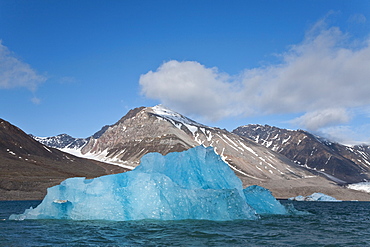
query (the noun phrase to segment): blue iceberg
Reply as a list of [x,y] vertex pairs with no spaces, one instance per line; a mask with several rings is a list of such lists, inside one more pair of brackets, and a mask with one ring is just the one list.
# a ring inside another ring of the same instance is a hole
[[297,201],[318,201],[335,202],[341,202],[341,200],[337,200],[336,198],[326,195],[322,193],[321,193],[316,192],[311,195],[307,196],[301,196],[301,195],[294,197],[289,198],[288,200]]
[[257,213],[261,215],[276,214],[282,214],[280,215],[288,214],[289,212],[279,201],[275,199],[269,190],[260,186],[256,185],[252,185],[244,189],[243,191],[245,195],[246,201],[249,205],[255,209]]
[[35,219],[62,219],[85,220],[112,220],[119,221],[149,219],[169,220],[197,219],[222,221],[226,220],[245,219],[251,220],[259,218],[259,214],[286,214],[285,208],[273,197],[269,191],[261,187],[252,186],[243,190],[241,181],[221,158],[214,151],[212,147],[199,146],[183,152],[175,153],[170,153],[165,156],[158,153],[149,153],[142,157],[140,165],[133,170],[125,173],[104,176],[92,179],[78,178],[71,178],[64,181],[59,185],[49,188],[43,201],[35,208],[28,209],[22,214],[9,216],[12,220]]

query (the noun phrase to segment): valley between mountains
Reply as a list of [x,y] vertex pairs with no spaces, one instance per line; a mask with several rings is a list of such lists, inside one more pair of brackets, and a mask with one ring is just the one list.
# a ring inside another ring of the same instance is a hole
[[152,107],[143,107],[132,109],[115,124],[105,126],[95,134],[85,139],[74,138],[66,134],[50,137],[38,137],[29,135],[4,120],[0,120],[0,170],[0,200],[42,199],[46,192],[46,188],[59,183],[67,177],[94,177],[131,170],[138,166],[142,156],[151,152],[158,152],[164,155],[171,152],[180,152],[199,145],[212,146],[242,181],[245,186],[256,184],[268,188],[276,198],[287,198],[299,195],[308,195],[318,191],[342,200],[353,200],[370,201],[370,194],[348,189],[347,184],[363,182],[370,180],[370,147],[365,145],[350,147],[328,141],[302,130],[292,131],[269,126],[253,125],[242,126],[231,132],[226,130],[203,125],[165,107],[160,105]]

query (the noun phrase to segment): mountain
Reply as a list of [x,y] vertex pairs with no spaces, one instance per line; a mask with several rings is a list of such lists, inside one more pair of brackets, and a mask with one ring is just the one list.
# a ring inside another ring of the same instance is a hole
[[85,138],[75,138],[69,135],[65,134],[61,134],[53,137],[38,137],[31,135],[30,136],[37,141],[42,143],[47,146],[60,149],[66,148],[67,149],[79,149],[85,145],[86,145],[89,140],[89,138],[83,139]]
[[[282,156],[270,151],[264,147],[256,144],[252,141],[218,128],[209,127],[194,121],[178,113],[159,105],[154,107],[142,107],[131,110],[122,118],[116,123],[105,128],[100,133],[97,138],[93,136],[87,139],[89,141],[79,149],[83,157],[89,157],[108,162],[134,167],[138,165],[141,157],[145,154],[151,152],[158,152],[164,155],[171,152],[177,152],[186,150],[199,145],[213,146],[216,152],[221,155],[225,159],[238,175],[261,180],[282,176],[294,178],[306,176],[308,173]],[[55,147],[59,147],[64,150],[75,149],[76,145],[72,145],[77,139],[70,139],[71,144],[64,143],[62,146],[58,135],[52,142],[50,138],[37,139],[46,145],[51,145]],[[290,170],[286,169],[287,165]]]
[[0,168],[1,172],[0,177],[0,200],[22,200],[41,199],[45,196],[47,188],[53,186],[70,177],[85,177],[90,178],[125,171],[125,169],[114,165],[106,164],[93,160],[83,159],[50,147],[48,147],[36,141],[17,127],[0,118]]
[[[271,190],[276,197],[286,198],[307,192],[311,193],[319,191],[341,199],[347,190],[335,185],[310,169],[293,162],[285,156],[274,151],[249,139],[223,129],[211,127],[198,123],[186,117],[163,106],[159,105],[152,107],[143,107],[132,109],[122,118],[114,124],[105,126],[99,133],[88,138],[87,143],[78,148],[70,148],[69,144],[59,147],[63,150],[77,155],[115,164],[132,169],[138,165],[141,157],[145,154],[151,152],[158,152],[164,155],[171,152],[179,152],[199,145],[212,146],[215,150],[230,166],[245,185],[258,184]],[[335,194],[329,194],[335,190]]]
[[339,184],[354,183],[370,180],[369,174],[370,164],[370,147],[365,145],[350,147],[329,141],[302,130],[288,130],[266,125],[254,125],[250,125],[242,126],[235,129],[233,133],[250,139],[272,150],[284,155],[298,165],[306,168],[310,170],[314,173],[318,173]]

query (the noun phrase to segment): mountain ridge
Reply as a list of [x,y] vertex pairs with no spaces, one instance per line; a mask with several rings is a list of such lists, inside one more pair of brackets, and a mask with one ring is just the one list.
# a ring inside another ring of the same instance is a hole
[[357,200],[365,198],[363,194],[359,195],[353,192],[354,197],[349,197],[345,195],[349,190],[331,183],[334,181],[338,184],[345,184],[349,182],[333,176],[330,180],[330,174],[323,174],[309,167],[303,166],[281,154],[262,145],[249,138],[214,127],[207,126],[196,122],[163,106],[159,105],[152,107],[140,107],[131,110],[114,124],[106,126],[96,138],[90,137],[88,143],[78,150],[68,150],[76,152],[81,156],[115,164],[132,169],[138,165],[141,157],[150,152],[158,152],[164,155],[170,152],[178,152],[186,150],[197,145],[212,146],[216,152],[225,160],[243,182],[244,186],[256,184],[263,186],[271,190],[277,198],[286,198],[306,193],[321,192],[326,193],[337,198],[346,200],[346,198]]
[[[271,160],[275,159],[274,154],[267,150],[246,139],[240,137],[222,129],[211,127],[198,123],[178,113],[159,105],[154,107],[142,107],[131,110],[117,122],[109,127],[99,138],[90,138],[88,143],[81,148],[81,155],[89,155],[94,154],[101,157],[106,151],[104,161],[108,161],[119,163],[124,160],[127,163],[131,162],[131,166],[136,166],[139,160],[145,153],[152,152],[158,152],[164,155],[170,152],[182,151],[198,145],[213,146],[218,153],[223,156],[228,163],[233,165],[233,169],[243,175],[262,179],[267,176],[261,173],[261,168],[255,169],[254,174],[249,174],[251,169],[244,165],[243,168],[238,166],[244,158],[239,152],[247,152],[257,157],[257,161],[252,162],[258,165],[262,164],[262,170],[269,166],[269,173],[273,174],[272,168],[278,173],[283,173],[271,164],[271,161],[267,161],[260,157],[269,155]],[[278,157],[285,161],[273,161],[276,163],[286,163],[285,157]],[[252,148],[261,149],[259,156]],[[296,174],[305,173],[300,167]],[[293,164],[290,164],[294,169],[297,167]],[[288,174],[294,174],[289,171]]]
[[369,180],[370,156],[370,148],[365,145],[350,147],[321,138],[303,130],[288,130],[266,125],[250,124],[236,128],[233,133],[246,137],[277,152],[282,154],[297,164],[306,168],[322,174],[339,184],[356,183]]

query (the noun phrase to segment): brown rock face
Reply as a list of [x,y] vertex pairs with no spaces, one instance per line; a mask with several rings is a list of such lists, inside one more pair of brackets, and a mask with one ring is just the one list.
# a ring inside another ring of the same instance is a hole
[[103,175],[126,171],[123,168],[108,164],[96,161],[79,158],[50,147],[47,147],[36,141],[21,130],[0,118],[0,200],[19,200],[42,199],[46,194],[46,189],[59,183],[69,177],[86,177],[91,178]]

